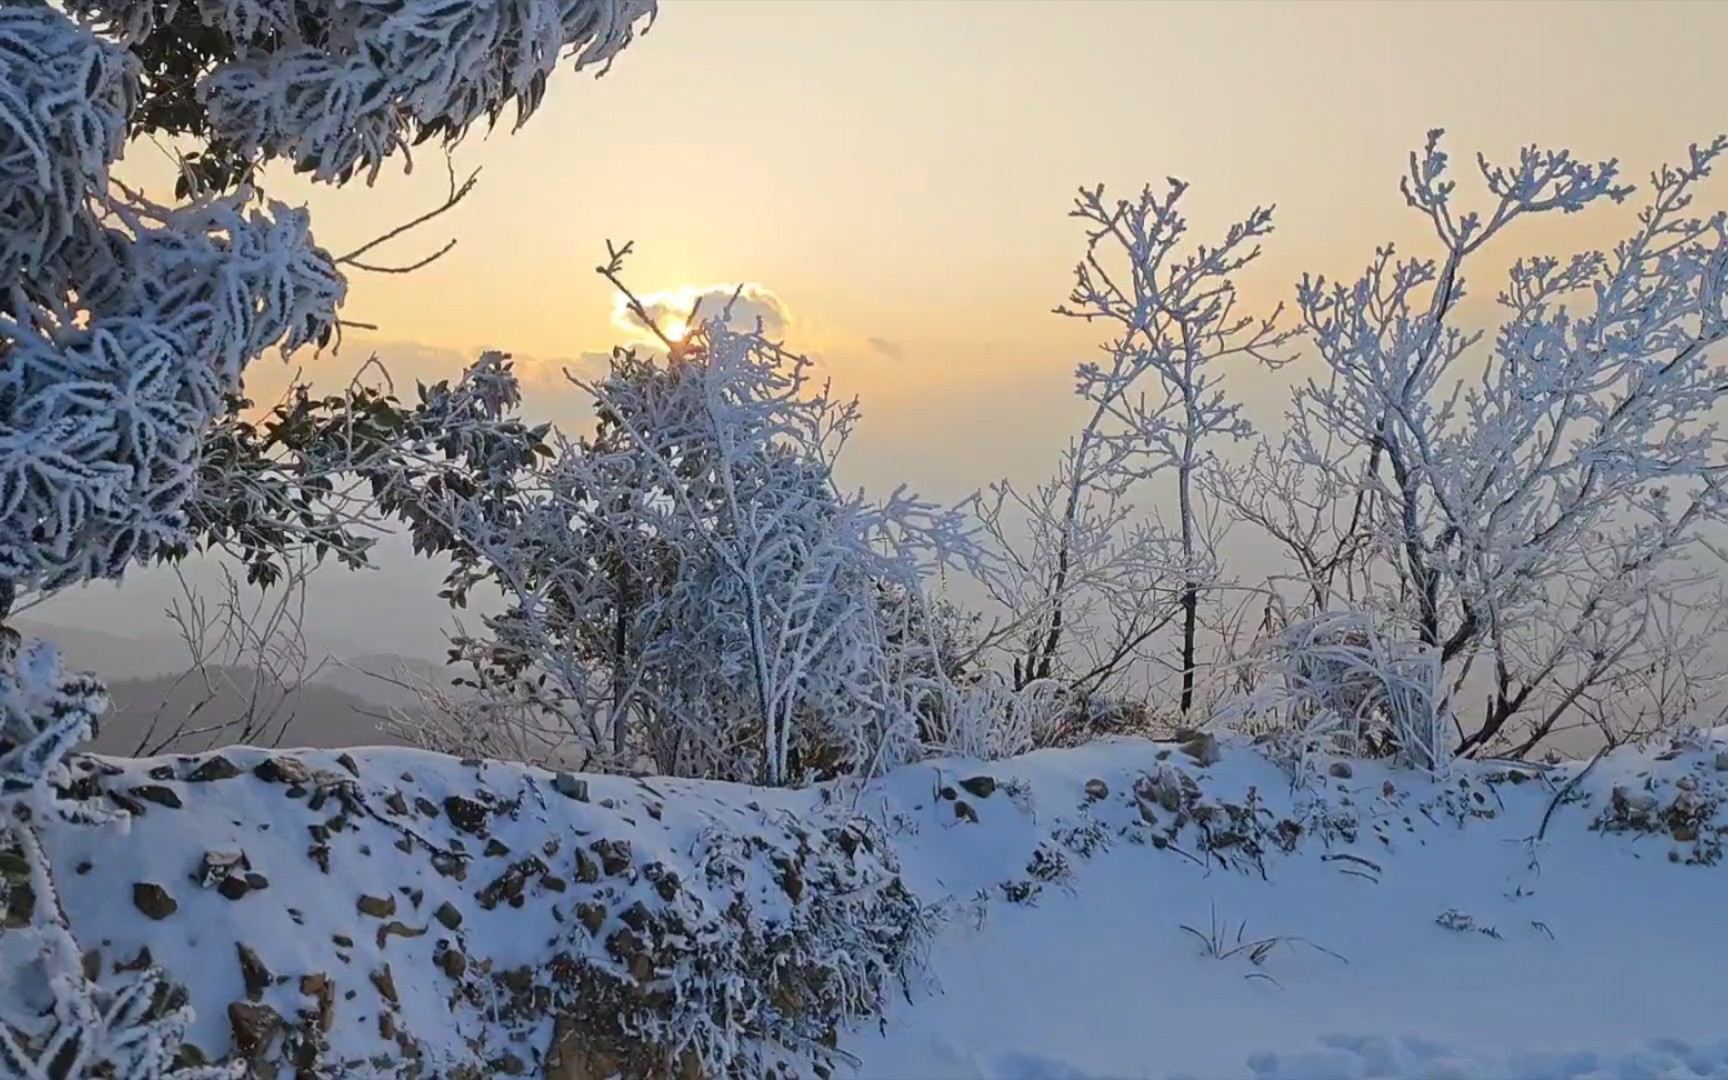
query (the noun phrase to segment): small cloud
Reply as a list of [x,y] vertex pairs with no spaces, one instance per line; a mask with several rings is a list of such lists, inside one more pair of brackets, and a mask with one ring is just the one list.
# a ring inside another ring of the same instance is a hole
[[[783,338],[793,322],[790,309],[775,293],[760,284],[747,283],[741,287],[720,285],[703,287],[688,286],[643,295],[639,297],[649,317],[667,336],[677,340],[687,332],[687,322],[695,310],[698,320],[717,318],[729,309],[728,325],[741,330],[755,329],[759,320],[764,334],[773,339]],[[648,326],[628,307],[624,297],[616,298],[612,322],[619,329],[641,334]]]
[[899,343],[891,340],[875,337],[868,337],[866,341],[870,348],[879,355],[891,360],[898,361],[903,360],[905,355],[904,347]]

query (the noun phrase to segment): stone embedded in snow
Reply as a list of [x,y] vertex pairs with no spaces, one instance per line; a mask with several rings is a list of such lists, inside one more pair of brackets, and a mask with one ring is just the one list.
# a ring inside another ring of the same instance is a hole
[[250,868],[249,861],[243,852],[206,851],[201,859],[199,869],[190,877],[203,888],[212,888]]
[[384,800],[386,807],[398,815],[405,816],[410,812],[406,800],[400,791],[391,791]]
[[1212,766],[1222,758],[1217,738],[1214,734],[1203,732],[1194,734],[1182,743],[1180,749],[1187,756],[1203,767]]
[[396,913],[397,905],[394,896],[384,897],[361,895],[356,902],[357,911],[373,918],[382,919],[392,918]]
[[1614,806],[1622,812],[1642,816],[1653,812],[1658,804],[1657,798],[1652,794],[1645,792],[1634,792],[1623,786],[1615,786],[1610,795]]
[[183,804],[178,794],[171,789],[161,785],[141,785],[130,789],[129,793],[139,799],[169,808],[178,809],[182,808]]
[[1722,751],[1717,753],[1714,763],[1714,767],[1716,771],[1728,771],[1728,751]]
[[214,755],[201,763],[187,778],[187,782],[208,782],[235,778],[241,775],[241,771],[227,758],[221,755]]
[[243,943],[237,943],[236,948],[248,999],[251,1003],[261,1001],[264,991],[274,983],[274,976],[252,948]]
[[380,950],[384,949],[389,938],[393,936],[412,938],[422,936],[427,932],[425,928],[414,928],[398,920],[393,920],[378,929],[376,940],[377,946]]
[[449,902],[445,900],[434,912],[434,918],[447,929],[454,931],[462,925],[463,917],[460,911]]
[[632,850],[629,841],[604,839],[595,841],[588,846],[599,857],[602,868],[607,876],[619,876],[629,869],[632,859]]
[[444,943],[440,943],[440,947],[435,956],[435,961],[446,976],[454,980],[460,980],[466,972],[468,961],[466,955],[459,949],[450,946]]
[[977,823],[979,819],[976,811],[969,803],[963,800],[957,800],[954,804],[954,814],[957,819]]
[[444,810],[452,824],[459,830],[478,836],[484,836],[487,828],[488,812],[484,805],[476,801],[459,796],[451,795],[444,800]]
[[161,885],[147,882],[140,882],[133,885],[133,901],[138,910],[153,920],[159,921],[174,915],[179,905]]
[[361,774],[357,763],[353,757],[347,752],[343,752],[338,754],[336,759],[338,764],[356,778]]
[[607,912],[604,906],[598,903],[590,902],[581,902],[576,905],[576,909],[578,920],[592,935],[598,935],[607,918]]
[[281,756],[267,758],[254,767],[252,774],[264,782],[297,785],[303,785],[311,782],[311,772],[304,763],[294,757]]
[[217,887],[217,892],[226,899],[232,901],[237,901],[241,899],[251,891],[251,887],[245,878],[237,876],[223,877]]
[[1084,789],[1087,796],[1094,801],[1101,801],[1109,796],[1109,788],[1106,782],[1100,778],[1094,778],[1087,781]]
[[566,772],[561,772],[555,775],[552,784],[554,791],[568,798],[581,802],[589,802],[589,788],[588,781]]
[[1329,771],[1330,776],[1340,779],[1349,779],[1353,777],[1353,770],[1348,762],[1340,761],[1336,761],[1330,766]]
[[394,1004],[398,1002],[397,990],[389,964],[385,964],[369,973],[369,978],[373,985],[388,1002]]
[[959,781],[959,786],[975,797],[981,799],[988,799],[994,792],[997,785],[995,779],[988,775],[980,775]]
[[233,1002],[228,1007],[228,1018],[236,1047],[244,1058],[252,1060],[262,1057],[283,1026],[282,1018],[275,1010],[266,1005],[246,1002]]

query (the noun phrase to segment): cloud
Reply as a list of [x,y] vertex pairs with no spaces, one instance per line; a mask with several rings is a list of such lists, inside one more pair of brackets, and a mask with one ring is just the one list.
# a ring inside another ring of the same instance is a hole
[[[697,310],[698,319],[711,319],[730,309],[728,325],[741,330],[754,329],[759,319],[763,332],[772,339],[783,338],[792,325],[792,314],[785,302],[770,289],[755,283],[746,283],[742,287],[723,285],[701,287],[687,286],[638,296],[651,320],[672,338],[680,337],[693,310]],[[616,297],[612,321],[615,327],[639,335],[648,330],[640,318],[628,308],[624,297]]]
[[867,337],[866,342],[872,351],[890,360],[899,361],[904,359],[905,349],[899,342],[876,337]]

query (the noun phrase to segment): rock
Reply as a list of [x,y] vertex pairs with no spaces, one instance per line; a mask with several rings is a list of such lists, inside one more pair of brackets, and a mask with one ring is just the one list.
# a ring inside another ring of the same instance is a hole
[[333,1026],[335,993],[334,986],[324,973],[315,973],[303,976],[300,981],[300,989],[302,994],[313,997],[318,1003],[316,1026],[320,1032],[327,1034]]
[[220,885],[224,881],[249,868],[249,862],[243,852],[206,851],[200,861],[199,869],[192,875],[192,879],[203,888],[209,888]]
[[188,782],[207,782],[230,779],[241,775],[240,770],[227,758],[221,755],[213,755],[204,761],[186,778]]
[[437,963],[445,975],[453,980],[460,980],[465,973],[468,961],[464,953],[454,948],[447,948],[437,957]]
[[507,1052],[499,1058],[488,1063],[494,1074],[516,1076],[525,1073],[525,1067],[520,1058],[513,1054]]
[[296,785],[304,785],[311,781],[311,771],[298,759],[286,756],[267,758],[254,767],[253,772],[254,776],[268,783],[278,783]]
[[795,860],[783,855],[776,855],[773,860],[780,871],[779,882],[787,897],[795,904],[799,903],[803,894],[804,884],[801,867]]
[[163,781],[171,780],[175,778],[175,768],[170,764],[162,764],[153,767],[149,770],[147,775],[152,779]]
[[169,788],[159,785],[142,785],[131,789],[129,793],[139,799],[153,803],[168,808],[179,809],[183,807],[182,801],[176,792]]
[[235,1045],[241,1056],[249,1060],[256,1060],[264,1055],[283,1026],[282,1018],[275,1010],[266,1005],[246,1002],[233,1002],[228,1007],[228,1016]]
[[274,977],[253,949],[243,943],[237,943],[236,947],[248,1000],[252,1002],[261,1002],[264,991],[274,983]]
[[1086,782],[1084,790],[1089,799],[1093,801],[1101,801],[1109,796],[1109,788],[1106,782],[1099,778],[1093,778]]
[[133,885],[133,900],[135,907],[148,917],[158,921],[168,918],[177,911],[178,904],[160,884],[141,882]]
[[1691,776],[1682,776],[1676,781],[1676,785],[1680,790],[1690,792],[1696,791],[1698,786],[1697,780]]
[[379,897],[367,895],[361,895],[357,901],[357,910],[364,915],[379,919],[385,919],[392,918],[396,913],[397,905],[394,897]]
[[490,838],[483,850],[483,856],[493,858],[506,856],[510,854],[510,849],[500,841],[495,838]]
[[606,921],[607,911],[603,905],[591,902],[583,902],[576,905],[576,909],[578,920],[592,935],[597,936]]
[[229,876],[221,879],[217,887],[217,892],[226,899],[230,901],[237,901],[241,899],[251,891],[251,887],[245,878],[237,876]]
[[427,932],[425,928],[415,928],[397,920],[393,920],[379,928],[376,937],[377,948],[383,950],[389,938],[393,936],[412,938],[422,936]]
[[346,949],[351,949],[354,944],[353,940],[349,936],[340,934],[332,934],[332,940],[338,947]]
[[1654,811],[1659,803],[1655,796],[1646,792],[1634,792],[1623,786],[1615,786],[1612,790],[1611,796],[1612,804],[1621,815],[1644,816]]
[[959,781],[960,787],[978,799],[987,799],[993,794],[997,786],[996,780],[987,774],[973,777]]
[[654,862],[644,868],[644,875],[655,887],[658,893],[664,901],[671,902],[678,896],[681,883],[677,873],[659,862]]
[[479,891],[475,897],[485,910],[493,910],[501,900],[507,902],[513,907],[522,907],[528,882],[547,872],[547,867],[536,857],[530,856],[511,865],[496,879]]
[[459,796],[449,796],[444,801],[444,810],[452,824],[461,831],[483,837],[487,831],[488,812],[485,806],[475,801]]
[[400,791],[392,791],[384,800],[386,807],[399,816],[406,816],[409,812],[407,801]]
[[598,881],[600,876],[600,870],[597,862],[585,850],[577,849],[575,853],[576,863],[576,879],[579,883],[592,884]]
[[381,967],[372,971],[369,976],[371,982],[385,1000],[395,1005],[398,1001],[397,992],[390,966],[386,964]]
[[1695,824],[1684,822],[1673,824],[1672,831],[1672,837],[1677,842],[1692,842],[1698,839],[1698,829]]
[[244,880],[249,888],[254,891],[267,889],[269,885],[268,879],[264,875],[254,872],[249,872],[244,875]]
[[1331,777],[1342,779],[1349,779],[1353,777],[1353,770],[1350,764],[1344,761],[1337,761],[1332,763],[1328,770]]
[[339,765],[353,776],[358,778],[360,774],[358,765],[354,758],[347,752],[342,752],[337,755],[336,760]]
[[1220,760],[1221,754],[1216,736],[1210,733],[1197,732],[1181,743],[1180,750],[1202,767],[1213,765]]
[[608,876],[619,876],[629,869],[632,861],[631,845],[628,841],[601,839],[589,845],[590,849],[599,857],[603,871]]
[[435,852],[432,858],[433,868],[442,875],[459,882],[465,882],[467,871],[467,860],[459,855],[445,852]]
[[969,803],[963,800],[957,800],[954,804],[954,812],[956,819],[977,823],[979,819],[976,811]]
[[1722,751],[1717,753],[1714,760],[1714,767],[1717,772],[1728,772],[1728,751]]
[[588,781],[567,772],[561,772],[556,774],[552,782],[553,789],[559,794],[579,802],[589,802],[589,786]]
[[463,917],[460,911],[449,902],[445,901],[434,912],[434,918],[447,929],[454,931],[462,925]]
[[1185,803],[1185,793],[1178,774],[1167,766],[1160,766],[1154,781],[1154,788],[1157,800],[1160,806],[1170,813],[1178,813]]
[[[129,794],[118,791],[110,790],[105,793],[108,799],[128,815],[134,817],[143,817],[147,811],[144,802]],[[67,797],[76,798],[88,798],[89,796],[69,793]]]
[[126,973],[143,971],[154,965],[153,955],[147,945],[141,947],[138,954],[130,961],[118,962],[114,965],[114,969],[117,973],[122,972]]

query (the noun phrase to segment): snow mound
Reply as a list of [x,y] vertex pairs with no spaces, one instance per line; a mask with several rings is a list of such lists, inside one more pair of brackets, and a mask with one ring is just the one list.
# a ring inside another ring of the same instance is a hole
[[107,980],[154,962],[185,987],[196,1013],[188,1038],[210,1060],[237,1057],[345,1077],[627,1076],[812,1075],[881,1080],[1097,1080],[1133,1077],[1728,1077],[1720,1014],[1728,925],[1720,917],[1728,731],[1651,752],[1620,751],[1587,768],[1475,762],[1441,779],[1373,762],[1278,758],[1244,742],[1201,737],[1177,744],[1120,739],[989,763],[949,759],[903,767],[878,780],[789,791],[690,781],[574,776],[402,750],[272,752],[240,748],[201,757],[79,761],[69,781],[79,796],[129,813],[129,827],[43,822],[39,827],[88,968]]

